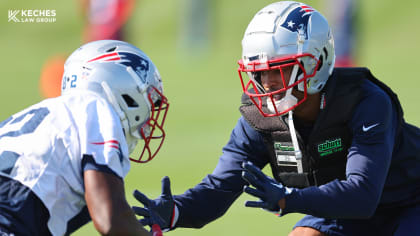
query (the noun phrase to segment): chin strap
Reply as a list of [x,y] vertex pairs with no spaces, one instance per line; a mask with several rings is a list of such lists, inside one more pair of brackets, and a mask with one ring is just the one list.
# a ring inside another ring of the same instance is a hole
[[302,158],[302,153],[299,147],[299,145],[297,139],[296,131],[294,126],[293,117],[293,111],[289,111],[288,116],[288,123],[291,137],[294,149],[295,156],[297,165],[298,173],[303,173]]
[[113,94],[111,89],[108,84],[104,81],[101,84],[103,91],[108,99],[107,99],[111,104],[114,109],[117,113],[120,119],[123,130],[129,150],[129,153],[133,152],[137,144],[138,140],[134,137],[131,135],[128,121],[127,117],[120,107],[117,101],[117,100]]
[[[292,110],[288,112],[288,123],[291,137],[295,155],[297,165],[298,173],[303,173],[302,158],[302,153],[299,147],[299,143],[298,142],[293,120],[293,112]],[[298,54],[301,54],[303,50],[303,44],[305,39],[305,35],[302,29],[298,31],[298,43],[297,41],[298,47]],[[292,72],[291,78],[296,79],[298,69],[298,65],[295,65]],[[290,94],[291,96],[291,90],[292,89],[288,90],[286,96]]]
[[113,108],[114,108],[118,115],[122,123],[123,129],[125,129],[125,132],[130,132],[129,127],[128,121],[127,117],[120,107],[117,100],[112,92],[112,91],[108,84],[105,81],[101,83],[102,88],[107,98],[108,102],[110,102]]

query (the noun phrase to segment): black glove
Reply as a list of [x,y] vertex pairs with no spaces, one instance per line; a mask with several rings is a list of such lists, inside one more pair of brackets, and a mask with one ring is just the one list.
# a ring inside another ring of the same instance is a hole
[[280,183],[277,182],[273,179],[267,176],[258,168],[249,162],[241,164],[244,169],[242,173],[242,177],[250,184],[256,188],[252,188],[248,186],[243,187],[245,192],[260,199],[260,201],[246,201],[245,206],[249,207],[253,207],[262,208],[270,212],[279,213],[281,209],[278,203],[280,199],[284,198],[286,195],[290,194],[293,189],[285,187]]
[[144,225],[148,225],[151,227],[155,224],[159,225],[163,231],[167,231],[173,229],[175,225],[178,215],[178,210],[175,204],[173,197],[171,193],[170,185],[170,181],[169,177],[165,176],[162,180],[162,193],[157,199],[151,200],[145,195],[136,189],[133,194],[135,198],[143,204],[145,208],[133,206],[132,208],[136,215],[143,216],[144,218],[140,220],[140,223]]

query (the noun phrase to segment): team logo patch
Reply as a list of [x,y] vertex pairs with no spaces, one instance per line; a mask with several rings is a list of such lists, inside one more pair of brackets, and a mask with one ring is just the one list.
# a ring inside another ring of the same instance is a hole
[[302,5],[293,10],[287,17],[283,24],[281,26],[286,29],[292,32],[297,32],[301,31],[305,34],[305,39],[307,39],[307,27],[310,16],[311,16],[314,9],[308,6],[304,5]]
[[317,148],[320,156],[326,156],[334,153],[339,152],[343,150],[342,142],[341,138],[337,138],[333,140],[326,140],[325,142],[318,144]]
[[146,83],[147,74],[149,70],[149,62],[148,60],[137,55],[132,53],[126,52],[114,52],[110,53],[107,53],[94,58],[87,61],[88,63],[93,62],[115,62],[122,65],[129,67],[131,67],[140,77],[143,83]]

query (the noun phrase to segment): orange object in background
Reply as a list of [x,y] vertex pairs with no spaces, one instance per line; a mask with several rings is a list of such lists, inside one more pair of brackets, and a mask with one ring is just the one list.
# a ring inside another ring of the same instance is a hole
[[61,81],[64,70],[64,64],[66,59],[65,56],[57,55],[48,59],[44,64],[41,71],[39,86],[42,97],[47,98],[56,97],[61,94]]

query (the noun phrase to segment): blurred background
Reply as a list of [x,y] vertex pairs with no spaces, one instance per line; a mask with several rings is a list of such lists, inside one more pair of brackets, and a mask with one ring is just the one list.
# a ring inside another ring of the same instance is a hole
[[[160,180],[165,174],[171,177],[173,194],[179,194],[198,183],[206,174],[211,172],[217,163],[222,148],[228,140],[231,131],[240,115],[238,108],[240,104],[241,88],[237,70],[237,63],[241,55],[241,40],[246,27],[253,16],[258,10],[272,2],[265,0],[138,0],[126,1],[125,5],[107,5],[110,10],[119,8],[119,12],[103,14],[105,3],[91,3],[87,0],[60,1],[48,0],[25,1],[21,0],[1,0],[0,5],[0,44],[3,55],[0,59],[0,121],[5,119],[16,112],[49,96],[56,96],[54,76],[61,73],[63,60],[73,51],[86,41],[107,35],[130,42],[145,51],[157,66],[163,79],[165,92],[171,105],[166,124],[167,138],[156,159],[146,164],[133,164],[126,180],[126,195],[130,204],[137,204],[131,194],[135,188],[154,198],[160,194]],[[404,109],[406,121],[420,126],[419,94],[420,82],[416,69],[420,67],[418,56],[420,52],[420,27],[416,26],[420,19],[420,2],[413,0],[401,2],[386,0],[355,1],[347,8],[348,0],[338,4],[336,0],[319,0],[315,1],[303,1],[327,16],[334,28],[334,33],[347,35],[339,42],[349,42],[343,65],[365,66],[371,69],[372,73],[391,87],[398,95]],[[292,214],[279,218],[262,210],[244,208],[244,201],[250,197],[242,195],[225,215],[202,229],[178,229],[164,235],[221,235],[286,235],[294,224],[302,215]],[[55,22],[36,23],[8,21],[8,11],[24,9],[55,9]],[[73,235],[97,235],[91,222]],[[350,19],[353,26],[348,28],[340,23],[344,17]],[[110,15],[115,13],[116,18],[106,19]]]

